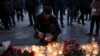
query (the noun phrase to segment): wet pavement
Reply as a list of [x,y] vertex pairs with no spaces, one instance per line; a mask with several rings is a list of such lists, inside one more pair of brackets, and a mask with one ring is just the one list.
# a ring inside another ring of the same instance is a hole
[[[11,29],[13,30],[7,30],[9,31],[5,30],[0,30],[0,43],[4,42],[5,41],[9,41],[7,40],[11,41],[12,44],[16,46],[22,46],[31,45],[39,43],[39,40],[34,38],[34,28],[32,27],[27,26],[29,25],[28,15],[26,13],[25,15],[24,19],[25,18],[23,22],[17,22],[17,19],[16,22],[17,23],[16,28]],[[92,36],[87,36],[86,34],[89,30],[89,26],[90,22],[89,21],[85,21],[86,25],[82,25],[77,23],[78,22],[73,22],[73,26],[67,26],[67,19],[65,14],[64,17],[64,25],[65,27],[61,29],[62,31],[60,35],[59,36],[58,41],[61,42],[66,39],[66,40],[75,39],[78,43],[82,44],[87,43],[91,41],[90,39],[92,39]],[[100,35],[98,38],[97,36],[97,41],[100,42]]]

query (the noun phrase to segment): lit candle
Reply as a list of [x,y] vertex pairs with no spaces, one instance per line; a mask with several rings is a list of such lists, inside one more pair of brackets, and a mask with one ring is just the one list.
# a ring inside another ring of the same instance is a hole
[[86,53],[86,56],[91,56],[90,53]]
[[98,55],[98,50],[94,50],[93,53],[93,55]]
[[57,51],[54,51],[53,54],[53,56],[57,56]]
[[93,48],[91,44],[87,44],[87,51],[92,52]]
[[84,50],[86,50],[86,46],[87,47],[85,44],[80,47]]
[[94,56],[98,56],[96,55],[91,55]]
[[59,54],[62,54],[62,50],[59,50]]
[[38,56],[43,56],[43,54],[39,54],[38,52]]
[[86,51],[86,56],[91,56],[91,51],[90,53],[87,49]]
[[48,45],[47,47],[47,51],[50,53],[52,53],[52,49],[51,45]]
[[95,42],[93,45],[94,48],[97,48],[98,46],[97,42],[96,44]]

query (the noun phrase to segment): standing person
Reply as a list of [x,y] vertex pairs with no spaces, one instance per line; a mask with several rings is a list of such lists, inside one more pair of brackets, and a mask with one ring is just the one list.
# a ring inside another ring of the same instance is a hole
[[33,20],[35,22],[36,15],[37,13],[37,9],[40,4],[40,0],[25,0],[25,10],[28,12],[30,25],[28,26],[33,26]]
[[[92,16],[91,17],[92,11],[91,5],[93,0],[88,0],[86,1],[87,5],[85,6],[87,6],[86,10],[86,14],[84,15],[86,15],[86,19],[84,19],[90,21]],[[89,15],[89,19],[88,17]]]
[[[100,0],[93,0],[92,7],[92,17],[90,25],[90,32],[86,34],[88,35],[92,35],[92,34],[95,36],[98,36],[99,34],[99,28],[100,24],[99,26],[100,18]],[[95,24],[96,25],[96,29],[95,34],[94,34],[93,33],[94,25]]]
[[11,12],[9,4],[9,0],[1,0],[0,5],[0,17],[5,29],[10,30],[10,26],[9,28],[10,22],[10,16]]
[[80,0],[82,1],[78,0],[79,2],[79,6],[80,4],[79,9],[81,14],[77,22],[80,24],[81,24],[80,21],[81,20],[83,25],[85,25],[84,18],[85,13],[87,13],[86,9],[87,11],[87,4],[85,0]]
[[23,16],[24,18],[23,13],[24,1],[22,0],[14,0],[14,7],[16,11],[18,23],[21,19],[21,21],[25,21],[24,20]]
[[[73,20],[74,18],[75,20],[75,22],[78,14],[78,9],[79,5],[78,7],[78,1],[76,0],[67,0],[66,6],[67,8],[68,13],[67,18],[67,24],[70,25],[74,25],[72,24]],[[69,21],[69,19],[70,19],[70,20]]]
[[57,37],[60,33],[61,31],[58,23],[56,17],[55,18],[52,14],[52,10],[51,7],[47,7],[47,6],[43,8],[43,13],[42,13],[36,17],[35,28],[36,32],[35,37],[39,38],[41,43],[46,44],[47,44],[47,42],[57,41]]
[[15,17],[15,13],[14,4],[14,0],[10,0],[10,7],[11,13],[10,18],[11,20],[10,21],[11,27],[15,27],[16,26]]
[[64,9],[65,1],[63,0],[54,0],[54,14],[58,20],[58,14],[60,10],[60,19],[61,27],[64,27],[63,19]]

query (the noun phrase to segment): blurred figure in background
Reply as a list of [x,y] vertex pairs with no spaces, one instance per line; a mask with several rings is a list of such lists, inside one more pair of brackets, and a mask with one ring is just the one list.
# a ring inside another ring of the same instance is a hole
[[60,24],[62,28],[64,27],[63,18],[63,17],[65,10],[64,12],[65,7],[64,9],[65,1],[63,0],[54,0],[54,14],[58,20],[58,15],[60,11]]
[[16,11],[17,17],[17,21],[19,22],[20,21],[24,21],[24,20],[23,16],[24,17],[23,13],[24,5],[24,1],[22,0],[14,0],[14,7]]
[[41,5],[40,0],[25,0],[25,9],[28,13],[29,17],[29,22],[30,22],[29,26],[33,26],[33,20],[35,22],[36,15],[38,11],[37,12],[38,6],[40,6]]
[[[86,0],[78,0],[79,2],[79,6],[80,4],[79,9],[81,14],[78,20],[78,23],[81,24],[80,19],[82,21],[82,25],[85,25],[84,19],[84,15],[88,16],[86,15],[90,14],[89,15],[91,19],[91,1],[89,0],[84,1]],[[88,17],[86,17],[86,21],[87,19]]]
[[67,12],[68,10],[67,21],[67,25],[69,26],[70,25],[74,25],[71,23],[75,20],[76,22],[76,19],[79,14],[78,15],[79,10],[78,6],[79,8],[78,0],[67,0],[66,2]]
[[10,18],[11,12],[10,3],[9,2],[11,1],[7,0],[0,0],[0,17],[5,29],[10,30],[10,25],[11,23]]
[[85,17],[86,15],[85,20],[90,21],[92,16],[91,17],[92,11],[91,5],[93,0],[88,0],[86,1],[87,5],[87,9],[86,7],[87,11],[86,9],[87,13],[86,12]]
[[[100,24],[99,26],[100,22],[100,0],[93,0],[92,7],[92,17],[90,25],[90,30],[88,34],[87,32],[87,35],[91,35],[98,36],[99,34],[99,28]],[[94,25],[96,25],[96,29],[94,35],[93,33]]]
[[8,0],[10,1],[10,5],[11,15],[10,16],[11,20],[10,21],[11,27],[15,27],[16,26],[15,17],[15,13],[14,4],[14,0]]

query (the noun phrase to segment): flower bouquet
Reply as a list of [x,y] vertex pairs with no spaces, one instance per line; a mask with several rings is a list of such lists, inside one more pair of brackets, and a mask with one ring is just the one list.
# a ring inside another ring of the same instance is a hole
[[77,44],[75,40],[69,40],[71,41],[64,40],[63,44],[64,42],[63,51],[64,56],[83,56],[83,52],[81,48],[80,49],[80,44]]
[[3,56],[34,56],[35,54],[35,52],[34,51],[30,52],[29,53],[26,49],[22,54],[22,50],[16,48],[11,45],[8,46],[10,47],[6,48],[8,49],[4,51],[2,55]]

